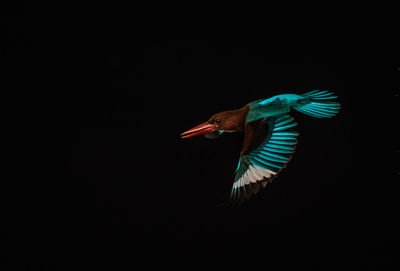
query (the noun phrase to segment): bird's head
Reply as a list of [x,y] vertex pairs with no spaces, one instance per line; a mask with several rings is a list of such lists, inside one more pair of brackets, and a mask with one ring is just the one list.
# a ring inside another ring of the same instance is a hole
[[[243,131],[244,127],[245,114],[243,114],[243,109],[233,110],[225,111],[215,114],[207,121],[198,125],[191,129],[181,134],[181,138],[186,138],[198,135],[205,134],[206,137],[210,138],[214,138],[224,132],[230,132]],[[245,111],[246,115],[248,110]]]

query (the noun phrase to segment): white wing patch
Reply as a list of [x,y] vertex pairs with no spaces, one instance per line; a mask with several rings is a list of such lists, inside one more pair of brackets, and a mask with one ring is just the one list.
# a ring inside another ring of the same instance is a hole
[[274,172],[264,168],[258,166],[253,164],[250,164],[248,168],[244,174],[233,184],[233,190],[240,189],[240,187],[242,187],[251,183],[255,183],[259,181],[263,180],[263,178],[270,178],[278,173]]

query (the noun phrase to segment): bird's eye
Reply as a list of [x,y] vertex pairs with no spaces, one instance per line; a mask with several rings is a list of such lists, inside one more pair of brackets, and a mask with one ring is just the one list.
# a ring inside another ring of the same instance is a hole
[[220,122],[221,121],[217,119],[216,118],[215,123],[219,124]]

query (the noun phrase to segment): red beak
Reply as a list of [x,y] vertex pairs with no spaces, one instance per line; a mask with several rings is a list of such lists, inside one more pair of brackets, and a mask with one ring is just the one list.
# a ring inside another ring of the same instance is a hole
[[217,126],[215,125],[210,124],[207,122],[205,122],[201,124],[181,134],[181,138],[186,138],[194,136],[203,134],[217,130]]

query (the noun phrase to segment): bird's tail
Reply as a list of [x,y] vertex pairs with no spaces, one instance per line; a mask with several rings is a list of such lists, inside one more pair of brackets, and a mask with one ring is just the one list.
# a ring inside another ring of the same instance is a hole
[[301,95],[303,98],[298,101],[294,107],[298,111],[311,116],[319,118],[330,118],[334,116],[339,112],[340,108],[340,103],[332,101],[330,100],[337,98],[334,94],[328,91],[314,90]]

